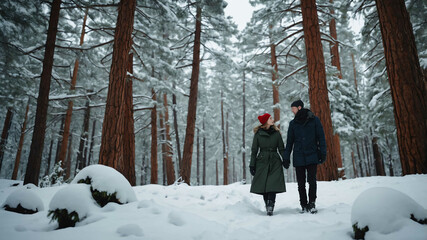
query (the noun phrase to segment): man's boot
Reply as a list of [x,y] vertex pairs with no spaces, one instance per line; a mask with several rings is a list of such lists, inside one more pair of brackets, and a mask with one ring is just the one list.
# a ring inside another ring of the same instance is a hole
[[316,214],[317,212],[317,210],[315,206],[315,202],[309,202],[308,207],[307,206],[308,210],[307,211],[313,214]]
[[267,214],[268,216],[272,216],[273,215],[274,207],[274,201],[270,200],[267,200],[267,208],[266,206],[267,210]]

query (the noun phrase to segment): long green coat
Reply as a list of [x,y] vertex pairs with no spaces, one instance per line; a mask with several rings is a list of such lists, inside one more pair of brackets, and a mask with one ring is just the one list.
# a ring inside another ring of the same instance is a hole
[[282,154],[285,149],[283,140],[280,132],[276,130],[271,135],[264,130],[259,128],[256,128],[253,142],[251,150],[251,157],[250,166],[255,167],[256,171],[252,183],[250,191],[252,193],[261,194],[269,192],[281,193],[286,191],[283,169],[282,168],[282,162],[278,151]]

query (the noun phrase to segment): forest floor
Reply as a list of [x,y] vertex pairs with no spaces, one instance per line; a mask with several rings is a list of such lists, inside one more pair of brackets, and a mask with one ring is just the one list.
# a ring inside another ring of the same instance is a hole
[[[26,215],[0,210],[0,238],[5,240],[28,239],[36,240],[71,239],[148,239],[152,240],[161,239],[169,240],[178,239],[186,240],[195,239],[217,240],[236,239],[294,239],[339,240],[352,239],[351,211],[353,203],[360,193],[372,187],[388,187],[399,191],[409,196],[425,209],[427,208],[427,175],[409,175],[402,177],[369,177],[329,182],[318,182],[317,214],[299,213],[299,201],[296,183],[286,183],[287,192],[277,195],[275,211],[273,216],[266,216],[262,196],[249,193],[250,185],[237,183],[225,186],[189,186],[185,184],[168,186],[150,185],[133,187],[138,200],[125,205],[110,204],[93,212],[75,227],[56,230],[57,222],[51,222],[47,215],[49,203],[55,193],[64,186],[32,189],[42,199],[45,210],[32,215]],[[365,239],[427,239],[427,225],[402,225],[391,233],[369,231]],[[1,179],[0,184],[0,205],[4,203],[9,194],[17,188],[11,186],[15,181]]]

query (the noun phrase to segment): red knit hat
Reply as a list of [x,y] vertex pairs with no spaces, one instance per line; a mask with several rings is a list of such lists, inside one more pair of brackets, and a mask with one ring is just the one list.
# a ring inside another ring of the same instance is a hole
[[271,115],[267,113],[263,114],[265,115],[258,116],[258,119],[263,126],[266,122],[267,122]]

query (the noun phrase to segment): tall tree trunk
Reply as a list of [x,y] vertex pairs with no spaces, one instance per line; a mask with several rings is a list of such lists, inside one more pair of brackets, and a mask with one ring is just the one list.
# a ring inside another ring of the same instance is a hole
[[356,139],[357,152],[359,161],[360,173],[361,177],[364,177],[364,174],[362,165],[362,161],[363,161],[360,153],[359,144],[357,140]]
[[218,163],[218,159],[216,159],[216,185],[219,185],[219,174]]
[[269,27],[270,31],[270,40],[271,60],[271,65],[273,68],[272,75],[272,79],[273,99],[273,103],[274,121],[279,123],[279,128],[280,126],[280,115],[279,98],[279,94],[277,82],[278,74],[278,67],[276,55],[276,44],[275,46],[274,41],[272,38],[271,30],[273,26],[270,23]]
[[[68,106],[66,114],[62,139],[60,151],[59,156],[59,160],[62,160],[63,165],[65,162],[65,157],[67,152],[68,140],[69,138],[71,121],[73,108],[73,102],[71,99],[68,103]],[[70,92],[73,92],[75,89],[79,66],[79,60],[80,59],[76,58],[71,82],[70,87]],[[80,39],[80,46],[82,46],[84,42],[85,28],[88,12],[88,8],[86,8],[85,14],[83,22],[81,34]],[[64,168],[64,164],[62,167]]]
[[337,154],[337,158],[338,160],[337,164],[338,170],[338,177],[344,179],[345,179],[345,171],[343,167],[343,162],[341,156],[341,151],[339,141],[340,143],[340,139],[338,134],[334,134],[334,145],[336,149],[335,150]]
[[62,139],[64,128],[65,119],[65,115],[61,115],[61,123],[59,132],[58,136],[59,135],[57,142],[56,150],[55,155],[55,163],[56,165],[59,161],[59,154],[62,143]]
[[[334,16],[335,18],[335,12],[333,8],[331,6],[330,13],[332,17],[329,23],[329,27],[330,35],[333,38],[334,42],[330,44],[331,62],[332,66],[335,66],[339,72],[337,77],[341,79],[342,79],[341,67],[340,62],[339,51],[337,37],[336,22]],[[333,0],[330,0],[330,2],[333,6]]]
[[369,141],[367,136],[365,136],[364,141],[364,143],[366,151],[366,156],[368,167],[369,176],[372,176],[372,166],[371,155],[369,147]]
[[196,174],[197,184],[199,187],[200,183],[200,133],[199,128],[197,128],[197,132],[196,149]]
[[[155,91],[152,88],[152,99],[155,104],[152,109],[151,112],[151,164],[151,176],[150,183],[153,184],[158,184],[158,169],[157,148],[157,108],[156,104],[157,100]],[[154,75],[154,66],[152,69],[152,75]]]
[[[181,155],[180,143],[178,125],[177,112],[176,107],[177,109],[177,103],[176,96],[177,95],[173,94],[172,99],[173,108],[172,106],[174,122],[175,137],[177,150],[178,160],[178,169],[181,169],[182,160]],[[175,83],[173,86],[175,90]]]
[[48,158],[47,161],[47,166],[45,172],[45,174],[43,175],[48,176],[49,174],[49,172],[51,164],[52,156],[51,157],[52,153],[53,146],[54,140],[54,139],[52,136],[51,142],[49,148]]
[[78,164],[77,169],[80,170],[86,167],[86,156],[85,154],[88,147],[87,145],[88,141],[88,137],[89,133],[88,134],[89,129],[90,113],[90,99],[88,99],[86,103],[86,107],[84,117],[82,129],[82,133],[80,139],[79,148],[77,158],[77,160],[76,160]]
[[391,153],[392,151],[392,146],[391,148],[388,140],[388,137],[386,137],[386,141],[387,147],[388,145],[390,149],[388,157],[389,157],[389,170],[390,176],[394,176],[393,161]]
[[203,127],[202,125],[203,129],[203,185],[206,185],[206,140],[205,123],[205,119],[203,119]]
[[408,12],[407,11],[404,0],[376,0],[377,11],[382,35],[385,56],[388,76],[393,102],[400,158],[402,167],[402,174],[427,173],[427,92],[426,88],[427,84],[426,80],[423,75],[416,48],[414,35]]
[[63,163],[63,165],[65,168],[65,180],[68,180],[70,178],[71,172],[72,153],[72,143],[73,135],[71,134],[69,135],[69,139],[70,145],[69,143],[67,153],[67,158],[65,159],[65,163]]
[[233,155],[233,171],[232,176],[233,174],[232,182],[236,182],[236,178],[235,163],[235,158]]
[[222,134],[223,150],[223,184],[226,185],[228,184],[228,156],[225,132],[224,116],[223,103],[223,92],[221,92],[221,130]]
[[245,101],[246,95],[246,89],[245,91],[246,85],[246,80],[245,71],[243,71],[243,97],[242,101],[243,109],[243,115],[242,134],[242,150],[243,148],[242,155],[242,165],[243,177],[243,181],[246,182],[246,163],[245,156],[246,152],[245,141],[245,135],[246,129],[245,131],[246,119],[245,117],[246,113],[246,99]]
[[12,121],[13,115],[12,109],[9,107],[7,110],[5,121],[3,127],[0,143],[0,170],[1,170],[3,158],[4,156],[4,152],[6,148],[7,140]]
[[[133,103],[133,84],[132,79],[129,74],[125,82],[124,105],[124,131],[123,142],[124,146],[123,153],[123,174],[132,186],[136,186],[135,165],[135,133],[134,126]],[[127,69],[130,74],[133,74],[133,53],[130,53],[129,56]]]
[[384,168],[383,163],[379,149],[379,147],[377,143],[377,137],[373,137],[372,139],[372,143],[373,151],[375,162],[376,172],[377,176],[385,176],[385,172]]
[[[25,117],[24,115],[24,121],[21,130],[20,141],[19,139],[17,154],[15,159],[15,163],[12,175],[12,180],[16,180],[20,162],[22,151],[23,143],[24,143],[26,127],[27,123],[29,108],[29,100],[26,107]],[[53,140],[52,141],[53,143]]]
[[[121,0],[119,4],[117,23],[115,28],[112,61],[109,78],[109,85],[107,97],[107,101],[104,118],[100,151],[99,163],[105,165],[112,167],[122,173],[125,177],[129,177],[129,172],[135,172],[135,165],[129,166],[129,159],[123,159],[130,156],[124,153],[129,150],[130,142],[132,136],[123,136],[130,133],[126,121],[129,121],[129,118],[131,106],[127,107],[128,101],[125,100],[128,95],[132,93],[127,90],[131,85],[127,85],[127,74],[132,42],[131,36],[133,29],[134,16],[136,5],[136,0]],[[131,179],[127,178],[129,182],[134,185],[135,183],[135,178]]]
[[24,184],[31,183],[38,185],[42,154],[44,146],[47,114],[50,85],[53,63],[56,38],[58,25],[61,0],[53,0],[51,7],[51,12],[49,20],[49,24],[43,62],[43,67],[37,101],[37,107],[33,134],[25,177]]
[[191,174],[191,168],[193,148],[194,138],[195,124],[197,108],[198,81],[199,77],[200,53],[201,21],[201,7],[197,6],[195,34],[193,54],[192,69],[191,81],[190,88],[190,93],[188,107],[188,111],[186,133],[184,145],[184,150],[183,155],[181,172],[180,174],[184,182],[190,184]]
[[356,74],[357,73],[355,64],[354,55],[355,54],[351,53],[352,62],[353,66],[353,70],[354,80],[355,88],[357,95],[358,96],[359,96],[358,85],[357,81]]
[[[335,12],[333,7],[332,8],[331,6],[330,11],[332,17],[330,21],[329,26],[330,34],[334,41],[330,46],[331,60],[331,64],[337,68],[338,72],[337,78],[342,79],[342,75],[340,62],[339,49],[337,37],[337,34],[335,18]],[[343,164],[341,154],[340,139],[338,134],[334,134],[334,139],[335,151],[337,155],[337,164],[338,168],[341,168],[338,173],[338,178],[343,178],[345,174],[343,169],[342,168]],[[333,0],[330,0],[330,3],[333,5]]]
[[88,166],[91,165],[91,161],[93,157],[93,149],[95,137],[96,123],[96,119],[93,120],[92,128],[91,143],[90,141],[89,153],[88,160],[86,165]]
[[351,154],[352,161],[353,167],[354,178],[357,178],[358,176],[357,167],[355,161],[354,151],[352,151]]
[[160,133],[161,151],[162,151],[161,155],[162,167],[162,175],[163,185],[167,185],[166,181],[166,177],[165,158],[166,153],[165,142],[165,135],[164,130],[165,132],[164,123],[164,119],[162,111],[159,111],[159,121]]
[[165,132],[164,130],[165,136],[165,153],[163,157],[165,158],[166,164],[167,180],[167,184],[170,185],[174,183],[176,179],[175,175],[175,171],[173,161],[173,154],[171,138],[170,133],[169,114],[168,107],[167,95],[166,92],[163,96],[164,111],[165,127]]
[[334,148],[331,115],[326,80],[325,65],[320,35],[320,31],[318,21],[317,10],[315,0],[301,0],[301,7],[303,19],[303,25],[308,69],[309,87],[309,94],[311,109],[315,115],[319,117],[322,123],[324,129],[327,149],[327,161],[319,167],[319,174],[317,175],[319,180],[338,180],[337,167],[337,155]]

